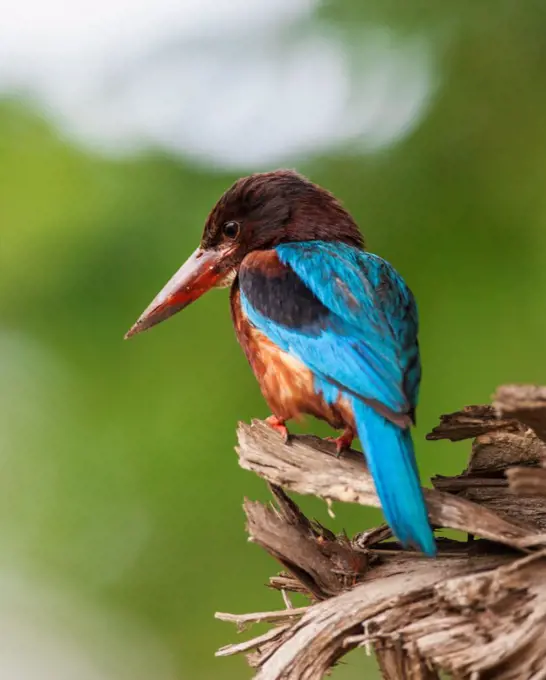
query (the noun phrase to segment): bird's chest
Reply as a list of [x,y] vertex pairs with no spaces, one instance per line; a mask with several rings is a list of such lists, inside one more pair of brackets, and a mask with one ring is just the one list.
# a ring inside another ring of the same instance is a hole
[[237,337],[257,379],[262,392],[272,411],[278,417],[288,420],[306,413],[328,421],[335,428],[345,427],[345,421],[336,405],[328,405],[316,390],[314,374],[302,362],[279,348],[263,333],[252,325],[246,317],[240,303],[239,290],[232,292],[231,304],[232,316]]
[[274,413],[287,419],[294,417],[301,413],[303,404],[314,397],[314,378],[312,372],[301,362],[276,346],[267,336],[252,325],[246,317],[241,307],[239,292],[237,291],[232,295],[231,304],[232,315],[237,338],[247,358],[260,385],[263,394]]

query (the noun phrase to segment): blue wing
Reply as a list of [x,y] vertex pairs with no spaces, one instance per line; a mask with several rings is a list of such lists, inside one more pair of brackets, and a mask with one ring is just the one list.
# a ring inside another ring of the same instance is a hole
[[240,272],[241,302],[248,319],[281,348],[299,359],[312,370],[316,377],[317,387],[328,400],[336,400],[338,388],[386,408],[389,414],[412,414],[417,402],[420,377],[420,366],[417,339],[417,312],[413,297],[403,280],[390,264],[377,256],[343,244],[313,241],[311,242],[282,244],[275,249],[277,264],[264,268],[259,258],[246,257]]

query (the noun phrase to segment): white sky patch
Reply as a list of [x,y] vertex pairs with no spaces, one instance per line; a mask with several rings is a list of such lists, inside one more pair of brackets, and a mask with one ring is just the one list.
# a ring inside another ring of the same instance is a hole
[[0,94],[18,94],[35,99],[68,135],[105,153],[133,153],[147,147],[158,147],[217,166],[245,168],[291,162],[347,143],[362,151],[390,144],[415,126],[422,117],[430,97],[433,82],[430,53],[421,39],[402,41],[380,27],[363,27],[349,38],[311,19],[316,0],[77,0],[0,0]]

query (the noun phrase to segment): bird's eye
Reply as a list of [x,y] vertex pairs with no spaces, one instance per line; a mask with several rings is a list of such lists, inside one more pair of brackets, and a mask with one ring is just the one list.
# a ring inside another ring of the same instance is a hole
[[235,221],[229,221],[224,224],[222,229],[224,235],[228,238],[232,239],[236,238],[239,233],[240,227],[239,223]]

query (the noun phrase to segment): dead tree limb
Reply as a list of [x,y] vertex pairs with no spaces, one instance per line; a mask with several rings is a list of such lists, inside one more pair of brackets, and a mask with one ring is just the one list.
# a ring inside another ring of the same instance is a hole
[[[360,452],[350,450],[340,458],[336,457],[334,445],[312,436],[294,437],[289,445],[282,444],[280,437],[263,422],[255,421],[250,426],[241,422],[238,431],[239,445],[237,449],[240,466],[256,473],[272,484],[302,494],[311,494],[329,501],[351,502],[380,508],[373,481]],[[432,525],[461,530],[518,548],[518,538],[527,537],[530,530],[503,520],[486,508],[471,503],[460,497],[425,488],[425,495]]]
[[427,559],[392,542],[389,528],[382,526],[348,538],[307,519],[286,491],[318,496],[329,502],[348,502],[379,507],[379,502],[361,453],[352,450],[339,459],[332,444],[311,436],[295,437],[287,446],[265,423],[239,424],[237,449],[240,465],[268,481],[276,503],[270,506],[245,500],[250,540],[261,546],[281,564],[284,571],[269,580],[272,588],[308,594],[309,607],[246,615],[216,615],[241,625],[268,620],[274,627],[257,638],[222,648],[217,654],[226,655],[244,652],[260,680],[321,679],[342,656],[357,646],[373,647],[385,679],[415,678],[430,680],[446,672],[457,678],[497,678],[504,680],[546,677],[546,546],[546,388],[511,386],[498,389],[493,406],[473,406],[443,417],[428,439],[474,439],[468,467],[458,478],[435,477],[434,488],[424,490],[430,518],[433,527],[463,530],[468,540],[438,539],[438,559]]

